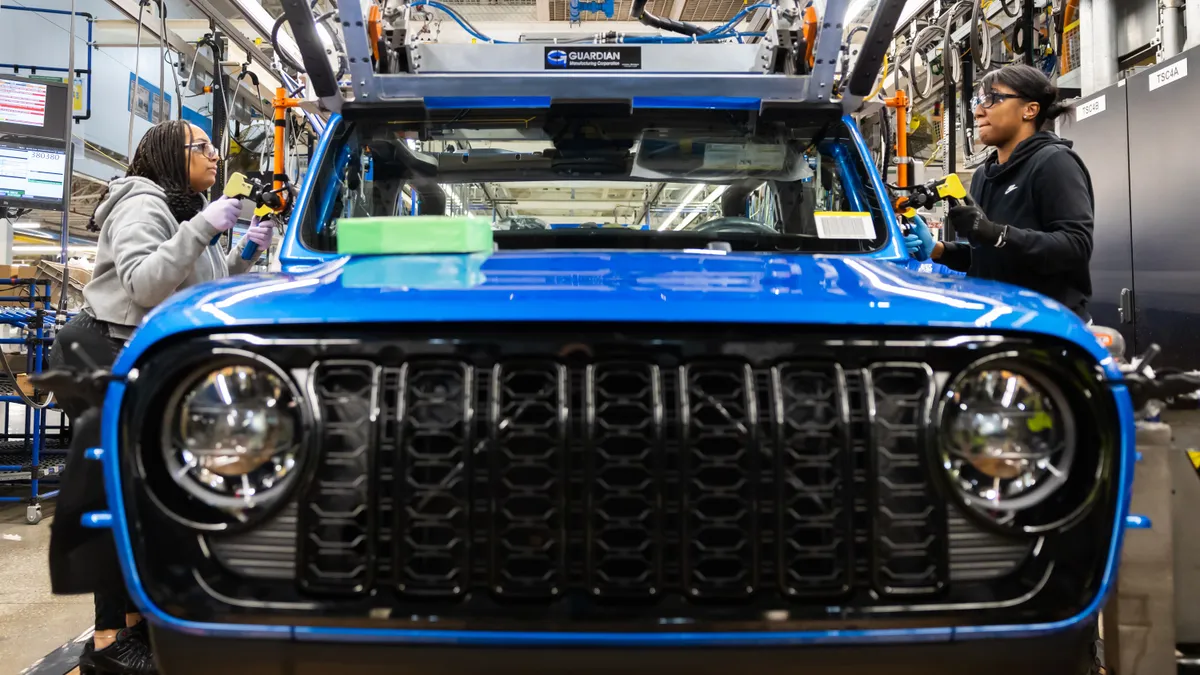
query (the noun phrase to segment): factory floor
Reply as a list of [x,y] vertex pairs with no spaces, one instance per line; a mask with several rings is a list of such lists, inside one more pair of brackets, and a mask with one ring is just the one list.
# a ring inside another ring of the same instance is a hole
[[25,506],[21,504],[0,504],[0,675],[15,675],[91,629],[93,616],[91,596],[56,596],[51,593],[47,564],[51,524],[54,508],[52,500],[43,506],[43,519],[37,526],[25,523]]

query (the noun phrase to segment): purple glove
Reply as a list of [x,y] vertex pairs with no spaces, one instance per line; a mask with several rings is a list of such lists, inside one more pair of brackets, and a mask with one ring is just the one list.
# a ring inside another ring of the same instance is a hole
[[218,232],[224,232],[230,230],[235,226],[242,207],[241,200],[223,196],[206,206],[201,214],[208,223]]
[[248,241],[257,245],[259,252],[268,250],[272,241],[275,229],[273,221],[269,219],[261,222],[259,216],[254,216],[252,219],[245,237]]

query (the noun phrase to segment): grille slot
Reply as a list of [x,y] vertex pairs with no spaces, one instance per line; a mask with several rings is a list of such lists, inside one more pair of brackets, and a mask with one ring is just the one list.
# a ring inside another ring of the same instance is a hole
[[873,417],[872,434],[875,483],[874,528],[875,540],[874,586],[880,592],[894,595],[936,592],[947,578],[944,502],[934,494],[929,478],[924,439],[932,394],[932,371],[923,364],[889,364],[872,366],[868,373],[870,399],[868,413]]
[[373,392],[377,390],[376,369],[369,361],[330,361],[316,365],[309,375],[322,429],[319,459],[314,478],[300,513],[300,583],[305,590],[337,594],[361,594],[366,592],[374,576],[371,563],[375,556],[371,449],[374,443]]
[[490,541],[492,588],[498,595],[520,598],[543,598],[559,595],[565,580],[565,533],[566,433],[567,385],[565,368],[551,360],[498,363],[493,374],[491,417],[492,446],[489,455],[491,462],[492,535]]
[[1014,540],[978,528],[971,523],[956,509],[948,509],[949,573],[951,582],[985,581],[1002,577],[1015,571],[1030,555],[1031,545],[1026,541]]
[[399,437],[398,493],[395,501],[397,524],[393,535],[400,591],[416,595],[439,596],[457,596],[462,594],[469,583],[470,500],[469,487],[472,416],[472,369],[459,361],[418,361],[405,365],[399,371],[397,417],[402,422]]
[[293,579],[295,575],[297,549],[296,544],[297,506],[293,501],[252,531],[238,533],[233,535],[209,537],[209,546],[217,560],[227,568],[244,577],[258,579]]
[[683,442],[682,455],[684,490],[684,583],[687,594],[699,598],[729,598],[748,597],[758,585],[756,496],[758,476],[757,420],[753,373],[748,365],[736,363],[699,363],[684,366],[680,374]]
[[790,596],[849,592],[854,579],[851,488],[853,479],[853,462],[846,381],[841,366],[826,364],[787,364],[773,369],[779,435],[777,459],[778,464],[780,584]]
[[588,432],[584,438],[589,451],[585,454],[587,502],[586,510],[588,526],[587,583],[593,594],[600,597],[643,597],[656,594],[662,585],[662,538],[663,508],[659,496],[663,493],[665,460],[662,439],[661,372],[652,364],[629,362],[588,366],[585,393],[587,398]]

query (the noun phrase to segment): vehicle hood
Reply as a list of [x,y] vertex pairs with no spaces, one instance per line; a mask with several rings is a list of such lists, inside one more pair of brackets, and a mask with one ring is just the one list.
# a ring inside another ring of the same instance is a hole
[[1082,346],[1103,362],[1109,357],[1082,321],[1056,302],[1033,292],[998,283],[917,273],[895,263],[851,256],[749,254],[714,252],[521,251],[471,255],[390,256],[343,257],[298,273],[245,275],[188,288],[150,314],[116,366],[123,373],[149,345],[178,332],[271,325],[443,322],[586,321],[803,324],[841,324],[852,326],[949,327],[976,334],[982,329],[1029,332],[1065,338]]

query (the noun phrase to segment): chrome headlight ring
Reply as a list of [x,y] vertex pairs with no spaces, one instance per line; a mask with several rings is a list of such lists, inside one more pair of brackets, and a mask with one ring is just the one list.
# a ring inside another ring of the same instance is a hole
[[[216,520],[241,524],[270,510],[292,493],[295,485],[301,481],[313,419],[308,400],[291,377],[277,365],[263,356],[239,349],[219,348],[207,354],[213,359],[190,369],[171,392],[165,407],[159,449],[163,465],[173,482],[189,497],[217,513]],[[202,529],[225,529],[222,525],[187,517],[183,519]]]
[[945,483],[964,511],[1003,531],[1038,534],[1071,524],[1088,509],[1099,487],[1099,471],[1090,471],[1080,452],[1077,422],[1070,398],[1047,370],[1011,351],[979,359],[955,375],[943,390],[937,409],[936,423],[938,460],[945,472]]

